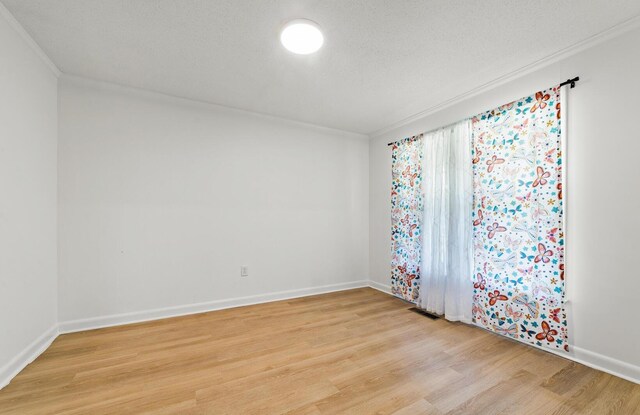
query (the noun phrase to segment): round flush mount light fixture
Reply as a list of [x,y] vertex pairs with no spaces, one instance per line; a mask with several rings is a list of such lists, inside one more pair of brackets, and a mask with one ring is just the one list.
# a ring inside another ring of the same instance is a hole
[[324,37],[318,25],[314,22],[304,19],[296,19],[286,24],[283,28],[280,34],[280,41],[286,49],[294,53],[304,55],[314,53],[322,47],[324,41]]

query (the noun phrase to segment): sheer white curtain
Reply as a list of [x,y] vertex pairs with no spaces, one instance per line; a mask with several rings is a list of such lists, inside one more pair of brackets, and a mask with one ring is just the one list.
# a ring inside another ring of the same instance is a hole
[[473,287],[472,276],[473,263],[472,244],[473,232],[472,219],[473,185],[471,148],[472,142],[472,131],[471,120],[466,120],[424,135],[423,179],[424,199],[422,257],[420,277],[421,281],[418,306],[432,313],[443,315],[449,320],[471,323],[472,317]]

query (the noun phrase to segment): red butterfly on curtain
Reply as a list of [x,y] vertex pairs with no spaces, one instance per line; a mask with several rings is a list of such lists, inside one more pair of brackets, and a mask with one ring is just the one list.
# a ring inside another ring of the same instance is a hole
[[550,250],[546,249],[545,245],[541,243],[538,243],[538,255],[535,256],[534,261],[536,263],[542,262],[546,264],[550,262],[550,257],[554,253]]
[[535,335],[536,339],[541,340],[545,340],[545,338],[548,342],[552,342],[556,339],[553,336],[558,334],[557,330],[553,329],[550,328],[549,324],[545,321],[543,321],[541,325],[543,331]]
[[499,290],[494,290],[494,292],[493,293],[489,292],[488,295],[490,299],[488,304],[492,306],[495,305],[499,300],[504,301],[508,300],[508,296],[500,294]]
[[482,151],[477,148],[479,147],[475,147],[475,156],[472,160],[472,164],[477,164],[480,160],[480,156],[482,155]]
[[413,230],[417,228],[417,224],[410,224],[409,221],[409,214],[406,214],[404,218],[401,219],[401,221],[402,225],[406,226],[409,228],[408,231],[410,237],[413,237]]
[[414,182],[417,177],[417,172],[415,173],[411,173],[410,166],[407,166],[405,170],[402,172],[402,176],[406,178],[407,177],[408,177],[410,182],[410,186],[412,187],[414,186]]
[[555,161],[553,157],[554,155],[557,151],[556,149],[551,149],[545,153],[545,161],[549,163],[553,164]]
[[474,288],[477,289],[484,290],[485,288],[486,281],[483,277],[482,274],[478,273],[477,276],[477,282],[474,283]]
[[405,281],[407,286],[411,286],[412,285],[412,281],[416,278],[417,278],[417,275],[415,274],[409,274],[405,277]]
[[489,225],[487,228],[488,232],[488,238],[491,239],[494,237],[497,232],[504,232],[508,229],[505,228],[507,227],[499,226],[497,222],[494,222],[493,225]]
[[551,175],[549,171],[545,171],[542,167],[538,166],[536,170],[537,174],[537,178],[536,178],[531,186],[536,187],[540,185],[545,185],[547,182],[547,180],[550,176]]
[[502,158],[499,158],[495,155],[493,155],[491,159],[486,161],[487,167],[488,165],[487,172],[491,173],[496,165],[503,164],[506,160]]
[[550,94],[544,94],[541,92],[536,92],[535,97],[536,101],[531,109],[532,113],[536,111],[539,107],[539,109],[544,109],[547,105],[546,101],[550,99]]
[[556,323],[560,323],[560,314],[561,308],[556,308],[550,311],[549,312],[549,317],[555,321]]
[[483,213],[481,209],[479,209],[478,212],[478,217],[477,219],[473,221],[473,226],[477,226],[481,224],[483,220]]

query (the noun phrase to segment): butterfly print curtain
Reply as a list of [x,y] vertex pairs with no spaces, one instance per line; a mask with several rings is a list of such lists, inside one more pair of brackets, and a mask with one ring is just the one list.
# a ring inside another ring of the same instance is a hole
[[567,350],[567,324],[564,306],[564,256],[563,222],[560,87],[555,87],[479,115],[473,118],[473,160],[474,186],[473,232],[474,240],[474,281],[473,316],[476,324],[500,334],[540,346]]
[[391,193],[392,219],[392,255],[391,288],[393,294],[408,301],[414,302],[418,299],[419,288],[421,241],[421,225],[423,205],[422,184],[422,163],[423,151],[422,134],[402,140],[394,144],[392,150],[392,189]]

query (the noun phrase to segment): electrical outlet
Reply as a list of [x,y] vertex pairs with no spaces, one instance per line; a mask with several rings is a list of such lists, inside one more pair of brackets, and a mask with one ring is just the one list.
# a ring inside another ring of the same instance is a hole
[[248,277],[249,273],[249,269],[248,266],[244,265],[245,266],[241,266],[241,277]]

